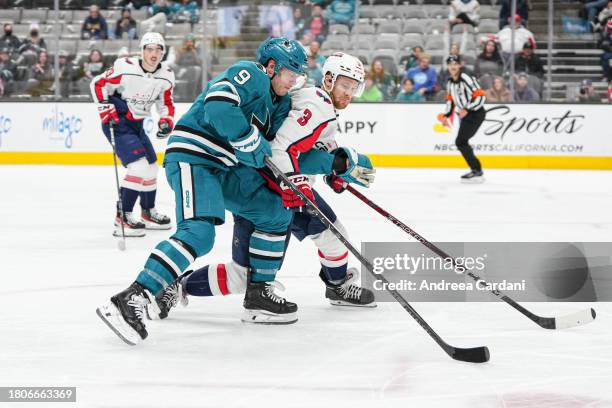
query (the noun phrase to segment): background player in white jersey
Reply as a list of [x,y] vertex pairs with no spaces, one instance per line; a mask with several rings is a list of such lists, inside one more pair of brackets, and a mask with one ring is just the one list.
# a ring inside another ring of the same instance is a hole
[[[126,236],[145,236],[145,229],[170,229],[170,218],[157,212],[155,208],[155,202],[157,187],[157,159],[155,151],[143,127],[144,118],[151,116],[151,107],[155,104],[160,117],[157,137],[166,138],[173,129],[175,111],[172,94],[175,78],[173,72],[162,59],[166,51],[165,41],[160,33],[145,33],[140,42],[141,57],[118,58],[112,67],[92,80],[90,87],[94,99],[98,104],[104,134],[110,140],[110,126],[114,127],[116,150],[121,162],[128,169],[121,183],[121,198],[124,215],[122,220],[118,210],[115,219],[115,236],[121,236],[121,224],[123,222]],[[133,207],[140,196],[141,219],[133,215]]]
[[[325,74],[322,88],[308,87],[291,92],[292,109],[270,144],[272,151],[272,160],[306,196],[316,203],[319,208],[346,237],[346,231],[329,206],[312,188],[309,174],[326,174],[328,184],[337,192],[342,192],[348,181],[367,187],[374,181],[374,170],[368,158],[347,147],[338,147],[335,138],[337,127],[337,110],[345,109],[354,97],[362,93],[364,80],[364,71],[361,62],[356,58],[344,53],[337,53],[329,56],[322,70]],[[348,251],[333,233],[314,216],[302,210],[305,203],[286,186],[276,181],[276,176],[269,171],[261,171],[262,175],[268,180],[269,187],[281,194],[284,207],[296,209],[290,231],[300,240],[310,237],[317,247],[321,266],[320,276],[326,286],[326,296],[333,305],[376,307],[373,292],[355,285],[354,281],[358,276],[357,270],[353,268],[347,273]],[[180,300],[186,304],[186,295],[205,296],[245,293],[249,260],[249,243],[254,230],[252,223],[242,217],[234,216],[233,261],[229,263],[208,265],[193,272],[188,272],[178,281],[167,287],[163,297],[158,298],[157,307],[150,308],[150,317],[166,317],[170,308]]]

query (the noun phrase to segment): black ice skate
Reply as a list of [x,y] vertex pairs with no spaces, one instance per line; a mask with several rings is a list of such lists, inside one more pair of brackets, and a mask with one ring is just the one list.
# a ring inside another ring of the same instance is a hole
[[297,305],[275,294],[274,292],[275,286],[284,291],[283,285],[278,282],[248,282],[243,305],[245,309],[241,320],[246,323],[265,324],[290,324],[297,322]]
[[464,183],[469,183],[474,184],[483,183],[485,180],[483,176],[483,172],[481,171],[472,170],[472,171],[461,176],[461,182]]
[[359,272],[354,268],[350,268],[347,273],[347,277],[343,283],[336,285],[329,283],[321,270],[319,275],[326,285],[325,297],[329,300],[332,305],[341,306],[366,307],[375,307],[377,306],[373,292],[368,289],[360,287],[352,283],[359,277]]
[[[145,224],[139,220],[130,212],[125,212],[123,215],[123,221],[125,236],[128,237],[141,237],[145,236]],[[122,235],[121,218],[119,212],[117,212],[114,223],[115,229],[113,235],[117,237],[121,237]]]
[[168,216],[158,213],[154,207],[150,209],[142,209],[141,217],[143,222],[146,229],[157,230],[167,230],[171,228],[171,220]]
[[193,271],[188,271],[172,284],[167,286],[155,299],[155,301],[147,305],[147,317],[151,320],[166,319],[171,309],[175,307],[179,303],[184,307],[188,305],[188,301],[187,294],[183,291],[182,280]]
[[146,338],[148,334],[143,321],[146,314],[146,308],[153,297],[143,286],[136,282],[128,287],[128,288],[112,297],[109,305],[99,307],[96,311],[98,315],[116,335],[129,345],[135,345]]

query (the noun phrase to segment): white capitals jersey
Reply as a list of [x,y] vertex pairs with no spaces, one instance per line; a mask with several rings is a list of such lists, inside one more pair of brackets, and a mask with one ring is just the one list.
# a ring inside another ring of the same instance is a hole
[[116,93],[120,94],[120,98],[127,103],[128,111],[126,115],[127,119],[142,119],[150,116],[151,107],[155,103],[160,117],[173,117],[175,109],[172,94],[175,78],[174,74],[166,62],[162,62],[154,72],[147,72],[142,68],[140,58],[136,57],[120,58],[115,61],[113,66],[93,79],[90,85],[92,96],[96,102],[101,103],[107,100]]
[[300,173],[298,162],[298,158],[301,153],[305,153],[312,149],[330,151],[338,147],[335,138],[337,130],[337,113],[328,94],[320,88],[314,87],[306,87],[291,92],[291,110],[274,138],[270,143],[272,151],[272,161],[283,173],[288,174]]

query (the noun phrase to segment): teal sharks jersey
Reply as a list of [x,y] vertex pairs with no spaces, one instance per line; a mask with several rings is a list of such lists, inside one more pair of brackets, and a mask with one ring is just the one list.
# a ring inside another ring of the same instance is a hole
[[218,168],[225,169],[238,163],[230,142],[245,136],[252,131],[252,125],[256,126],[265,139],[272,140],[291,109],[291,100],[289,95],[279,97],[273,93],[270,80],[262,65],[254,62],[240,61],[210,81],[204,90],[197,98],[187,113],[180,118],[168,141],[165,162],[185,162],[193,164],[206,164]]

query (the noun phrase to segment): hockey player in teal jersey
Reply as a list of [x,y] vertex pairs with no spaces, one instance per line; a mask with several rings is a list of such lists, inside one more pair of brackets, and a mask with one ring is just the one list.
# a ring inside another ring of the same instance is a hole
[[269,143],[289,112],[291,103],[288,91],[303,78],[307,61],[304,49],[296,41],[273,37],[263,42],[257,52],[257,62],[241,61],[229,67],[226,71],[210,81],[186,114],[181,117],[168,141],[164,164],[167,179],[175,194],[177,230],[170,238],[159,243],[150,255],[135,282],[125,290],[112,297],[110,304],[97,308],[97,314],[126,344],[136,344],[148,336],[144,323],[147,304],[155,305],[153,297],[159,294],[197,259],[212,250],[215,236],[215,226],[225,222],[225,209],[249,220],[256,226],[249,245],[251,271],[245,299],[245,311],[251,318],[245,321],[282,324],[296,322],[297,306],[274,293],[274,278],[283,258],[287,230],[292,218],[292,212],[284,208],[280,197],[268,189],[255,169],[264,166],[265,157],[272,155]]

